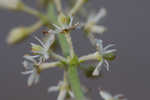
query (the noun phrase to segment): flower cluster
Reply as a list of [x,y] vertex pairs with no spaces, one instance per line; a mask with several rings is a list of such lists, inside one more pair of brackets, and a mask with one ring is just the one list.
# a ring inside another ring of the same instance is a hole
[[87,20],[87,21],[84,25],[84,29],[87,34],[87,35],[89,39],[92,44],[92,45],[96,45],[95,36],[94,37],[95,33],[100,34],[104,33],[107,29],[105,29],[107,28],[101,25],[97,25],[97,24],[102,18],[106,16],[106,9],[105,8],[101,8],[97,14],[91,14]]
[[98,76],[99,74],[99,70],[100,72],[103,64],[106,68],[108,72],[109,70],[109,64],[107,60],[109,60],[106,58],[112,58],[112,54],[117,51],[115,50],[117,49],[113,49],[107,50],[111,47],[115,45],[114,44],[110,44],[105,47],[103,47],[103,41],[101,40],[96,40],[96,45],[101,59],[100,60],[100,61],[96,67],[93,73],[94,76]]
[[37,84],[38,83],[41,70],[39,67],[40,67],[40,64],[44,63],[49,57],[50,53],[49,55],[49,50],[51,46],[55,40],[55,38],[54,34],[50,34],[46,40],[46,42],[41,41],[39,38],[35,37],[35,39],[39,41],[40,45],[39,45],[32,43],[31,44],[32,51],[31,51],[33,54],[33,56],[27,55],[24,56],[25,60],[23,63],[24,66],[26,70],[30,70],[28,71],[22,72],[22,74],[27,75],[25,74],[30,74],[30,75],[27,82],[29,87],[30,86],[33,84]]
[[[50,57],[52,55],[61,61],[64,61],[68,58],[64,58],[52,52],[52,50],[50,49],[52,45],[56,39],[56,35],[62,34],[67,35],[66,39],[67,40],[71,50],[73,47],[70,35],[68,35],[73,30],[79,27],[79,23],[73,24],[73,17],[71,16],[65,16],[61,14],[59,16],[59,25],[53,24],[54,28],[55,29],[49,29],[49,30],[46,35],[46,40],[44,37],[44,40],[41,40],[37,37],[34,38],[41,44],[39,44],[31,43],[32,53],[35,56],[31,56],[27,55],[23,57],[26,59],[23,63],[24,66],[26,70],[30,70],[22,73],[22,74],[27,75],[25,74],[30,74],[29,78],[28,79],[28,86],[30,86],[33,84],[37,84],[39,81],[40,74],[41,70],[40,68],[42,64],[46,62]],[[88,33],[88,36],[92,43],[96,48],[97,51],[94,54],[81,57],[80,58],[79,60],[89,60],[94,58],[95,59],[99,61],[99,62],[95,68],[92,73],[93,76],[99,76],[99,74],[103,66],[106,67],[107,71],[109,71],[109,65],[108,61],[114,58],[114,54],[116,51],[116,49],[109,49],[114,46],[116,46],[114,44],[110,44],[104,47],[103,45],[103,41],[100,39],[96,39],[94,35],[94,33],[103,33],[106,29],[105,27],[96,25],[96,24],[100,19],[106,15],[106,11],[103,7],[98,13],[99,14],[91,15],[87,21],[83,26],[84,26],[84,30]],[[60,81],[57,86],[53,86],[48,89],[48,92],[55,92],[60,91],[59,96],[58,94],[57,100],[65,100],[65,99],[69,94],[70,98],[74,98],[74,94],[71,89],[69,84],[65,81]],[[104,91],[101,91],[100,94],[104,100],[123,100],[125,99],[120,99],[121,95],[113,96],[112,96],[108,93]],[[45,64],[47,68],[51,66],[47,63]],[[65,61],[67,62],[71,60],[70,59]],[[34,60],[37,59],[39,60]]]
[[39,41],[40,45],[39,45],[32,43],[31,42],[32,49],[32,53],[37,54],[35,55],[39,55],[40,59],[44,61],[48,59],[49,57],[49,48],[51,47],[55,40],[55,35],[54,34],[50,34],[48,37],[48,38],[44,44],[38,37],[35,37],[35,39]]
[[[77,71],[77,67],[85,72],[89,74],[86,76],[98,77],[103,67],[105,67],[109,72],[110,68],[109,61],[112,61],[115,57],[116,49],[110,49],[116,45],[110,44],[104,47],[103,40],[96,38],[95,34],[102,34],[107,30],[105,26],[101,25],[98,25],[98,22],[102,20],[102,18],[106,16],[106,8],[101,8],[97,14],[90,14],[85,23],[79,24],[78,22],[74,23],[73,15],[74,17],[79,10],[85,9],[82,7],[84,3],[88,2],[88,0],[70,0],[71,3],[74,4],[70,10],[71,11],[65,11],[62,6],[61,0],[37,0],[44,3],[43,4],[48,4],[48,10],[46,14],[43,13],[33,8],[31,8],[23,3],[22,0],[0,0],[0,8],[5,8],[12,11],[13,10],[22,11],[32,15],[38,18],[38,21],[34,24],[26,27],[20,26],[12,29],[9,34],[7,38],[7,43],[12,45],[18,43],[23,40],[29,36],[34,32],[44,25],[51,27],[46,33],[42,39],[35,37],[39,44],[34,43],[30,43],[31,45],[31,55],[24,55],[23,67],[24,65],[25,71],[21,73],[24,75],[29,75],[27,82],[28,87],[38,83],[40,78],[40,73],[44,70],[52,68],[57,66],[64,70],[64,74],[63,81],[60,81],[57,86],[52,86],[48,88],[48,92],[59,92],[57,100],[88,100],[83,93],[81,86],[79,80]],[[72,42],[72,38],[70,34],[71,34],[73,30],[78,29],[83,29],[83,31],[87,37],[90,41],[93,47],[95,47],[95,53],[88,54],[78,57],[74,49],[75,48]],[[100,90],[100,93],[99,93],[104,100],[126,100],[122,94],[119,94],[114,96],[104,90]],[[95,67],[88,67],[80,66],[80,64],[84,62],[90,60],[99,62]],[[56,53],[52,48],[53,45],[58,44],[58,41],[64,55],[64,57]]]
[[24,75],[30,74],[28,78],[28,82],[27,80],[28,86],[31,86],[32,84],[36,84],[40,81],[39,80],[40,75],[38,74],[40,74],[39,63],[34,59],[40,56],[35,56],[25,55],[24,58],[26,59],[23,63],[24,67],[27,71],[21,73]]
[[84,27],[86,32],[91,33],[89,34],[94,33],[92,34],[96,33],[101,34],[104,32],[105,32],[106,28],[105,27],[101,25],[97,25],[97,24],[102,18],[106,16],[106,9],[105,8],[101,8],[97,14],[91,14],[88,19],[86,23],[85,22],[85,27]]

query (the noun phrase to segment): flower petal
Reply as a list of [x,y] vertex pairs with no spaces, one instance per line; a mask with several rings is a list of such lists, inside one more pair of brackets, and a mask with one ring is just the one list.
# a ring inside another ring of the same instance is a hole
[[28,69],[32,69],[33,67],[33,63],[27,61],[23,61],[23,63],[22,63],[24,67],[24,68],[28,70]]
[[38,42],[39,40],[39,43],[43,46],[41,47],[45,47],[44,43],[37,37],[35,35],[35,38]]
[[55,35],[52,33],[51,33],[48,38],[45,44],[45,46],[46,52],[54,42],[55,38]]
[[94,76],[98,76],[101,69],[102,63],[103,65],[103,60],[100,62],[99,62],[92,74]]
[[97,38],[96,43],[96,44],[98,48],[100,54],[103,54],[103,41],[99,39],[99,41]]
[[38,55],[34,56],[26,55],[25,54],[24,58],[35,63],[37,61],[33,58],[36,58],[40,56]]
[[33,73],[33,70],[29,71],[21,72],[21,74],[25,75]]
[[32,73],[28,78],[27,84],[29,87],[33,84],[35,76],[35,73]]
[[125,98],[123,94],[118,94],[113,97],[117,100],[125,100]]
[[101,90],[100,93],[101,97],[105,100],[114,100],[112,98],[114,97],[109,93],[103,90]]
[[104,51],[103,54],[107,54],[112,53],[118,51],[116,49],[112,49],[110,50]]
[[96,23],[101,20],[105,15],[106,17],[106,9],[105,8],[101,8],[97,14],[92,18],[92,22]]
[[61,30],[61,27],[57,26],[59,25],[54,24],[53,25],[56,29]]
[[115,46],[115,44],[111,44],[107,45],[105,48],[104,46],[104,51],[105,51],[111,47]]
[[59,91],[60,87],[58,86],[50,86],[52,87],[48,88],[48,92],[54,92]]
[[106,29],[104,26],[100,26],[94,25],[91,27],[91,31],[94,33],[102,34],[103,33],[107,30]]
[[107,60],[104,60],[104,62],[106,65],[105,66],[108,72],[109,70],[109,64]]
[[71,91],[68,92],[71,98],[74,98],[75,97],[73,92]]
[[39,82],[40,76],[36,71],[34,82],[34,84],[37,84]]
[[66,95],[67,91],[65,90],[61,90],[58,96],[57,100],[65,100]]

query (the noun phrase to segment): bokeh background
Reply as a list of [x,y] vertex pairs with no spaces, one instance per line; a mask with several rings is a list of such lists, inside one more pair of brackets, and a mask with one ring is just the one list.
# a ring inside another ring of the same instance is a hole
[[[104,77],[102,78],[91,80],[93,79],[88,79],[82,76],[81,78],[81,82],[91,89],[93,93],[88,94],[94,99],[91,100],[102,100],[98,94],[97,87],[102,87],[107,90],[114,94],[122,93],[130,100],[149,100],[150,82],[149,76],[150,64],[150,52],[149,54],[150,48],[149,44],[150,42],[150,11],[149,13],[150,5],[149,7],[150,1],[148,0],[91,0],[92,6],[95,10],[96,9],[103,7],[107,8],[108,13],[105,19],[102,24],[103,24],[109,29],[104,35],[99,37],[108,43],[110,43],[106,41],[114,41],[118,50],[117,59],[111,63],[111,72],[105,72]],[[29,25],[35,22],[36,20],[35,18],[27,14],[23,13],[15,13],[5,10],[0,10],[0,99],[3,100],[55,100],[58,93],[52,93],[48,94],[46,89],[50,86],[55,85],[59,82],[58,81],[62,79],[62,71],[59,69],[53,69],[46,71],[41,75],[41,79],[39,84],[30,88],[28,88],[26,84],[27,76],[20,75],[23,69],[21,62],[23,61],[22,57],[24,54],[29,52],[29,43],[32,41],[33,37],[30,38],[25,42],[15,46],[8,46],[5,41],[7,34],[11,28],[21,25]],[[73,38],[74,36],[73,42],[76,46],[76,52],[80,55],[86,54],[94,51],[88,41],[81,32],[76,31],[76,34],[72,34]],[[31,6],[36,8],[36,0],[24,0],[27,4]],[[37,34],[41,32],[41,31],[35,33]]]

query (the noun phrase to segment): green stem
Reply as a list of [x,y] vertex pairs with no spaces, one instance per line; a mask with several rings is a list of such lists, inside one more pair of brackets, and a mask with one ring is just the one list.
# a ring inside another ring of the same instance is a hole
[[49,22],[47,16],[43,14],[37,10],[26,5],[22,4],[21,9],[20,7],[20,11],[23,11],[36,17],[38,17],[42,22],[43,20],[43,24],[48,24]]
[[[71,86],[73,92],[75,96],[75,99],[78,100],[84,100],[84,96],[80,86],[80,81],[78,75],[77,68],[76,66],[71,64],[72,65],[69,65],[67,70],[69,82]],[[63,34],[59,34],[58,37],[61,48],[65,57],[68,57],[70,54],[70,48],[68,43],[64,35]],[[51,5],[50,3],[49,8],[52,8],[48,10],[52,12],[50,12],[48,13],[50,14],[52,19],[49,20],[53,20],[55,23],[56,25],[57,21],[56,17],[53,16],[55,16],[54,11],[55,13],[54,8],[52,3]],[[52,11],[52,9],[53,10],[53,14]]]
[[73,16],[74,14],[75,16],[75,14],[82,6],[84,4],[85,0],[77,0],[76,3],[69,13],[69,14]]
[[70,65],[68,69],[68,78],[71,85],[72,90],[75,96],[75,100],[84,100],[84,97],[83,92],[80,85],[80,82],[78,74],[77,67],[73,65]]

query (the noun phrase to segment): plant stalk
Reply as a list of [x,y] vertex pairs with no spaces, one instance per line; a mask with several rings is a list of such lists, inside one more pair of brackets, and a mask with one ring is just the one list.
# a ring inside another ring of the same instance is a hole
[[[76,65],[69,65],[67,71],[68,75],[67,73],[68,77],[68,80],[71,86],[71,88],[75,96],[75,100],[84,100],[84,96],[80,86],[80,82],[79,79]],[[65,36],[63,34],[59,34],[58,37],[61,48],[65,57],[68,57],[70,54],[70,47],[67,41]],[[48,13],[50,13],[52,17],[50,17],[55,19],[49,19],[52,20],[56,23],[53,24],[55,24],[57,23],[57,21],[54,16],[55,16],[55,14],[51,12]],[[51,6],[51,10],[50,8],[49,10],[51,11],[53,10],[54,13],[55,11],[54,12],[54,7],[52,9],[52,6],[53,6],[55,5],[53,4],[48,5]]]

